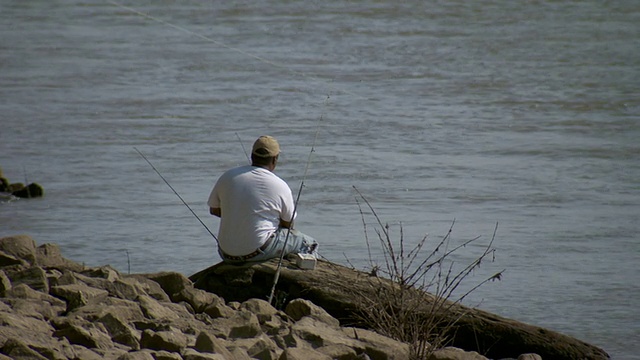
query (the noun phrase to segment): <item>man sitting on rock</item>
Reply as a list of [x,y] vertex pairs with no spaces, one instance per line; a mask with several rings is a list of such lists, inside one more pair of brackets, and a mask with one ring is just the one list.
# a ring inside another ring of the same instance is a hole
[[294,217],[295,207],[291,190],[287,184],[273,172],[277,164],[280,151],[279,143],[272,136],[262,136],[254,142],[251,158],[252,164],[235,168],[227,171],[218,179],[208,199],[211,214],[221,218],[218,236],[218,251],[224,262],[236,263],[249,262],[257,262],[279,257],[284,249],[285,254],[298,253],[316,253],[317,243],[313,238],[291,228]]

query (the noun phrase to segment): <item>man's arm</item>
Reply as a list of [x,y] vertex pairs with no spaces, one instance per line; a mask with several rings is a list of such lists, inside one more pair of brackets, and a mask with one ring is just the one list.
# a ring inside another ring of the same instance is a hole
[[210,214],[219,217],[221,217],[221,208],[214,208],[210,207]]

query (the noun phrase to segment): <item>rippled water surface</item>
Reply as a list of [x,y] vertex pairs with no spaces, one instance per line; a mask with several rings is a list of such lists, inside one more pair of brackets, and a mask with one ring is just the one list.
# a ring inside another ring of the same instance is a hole
[[39,182],[46,190],[45,198],[0,203],[0,236],[27,233],[39,243],[57,242],[66,257],[93,266],[110,264],[123,272],[179,271],[188,275],[219,261],[213,238],[133,148],[141,150],[214,233],[219,223],[208,215],[205,201],[214,182],[224,170],[247,162],[244,151],[258,135],[269,133],[279,138],[284,151],[277,171],[296,192],[304,179],[297,227],[320,240],[324,257],[361,268],[370,267],[362,220],[354,186],[364,195],[395,236],[411,246],[426,234],[436,242],[454,222],[452,243],[482,237],[457,255],[461,264],[477,256],[491,238],[497,222],[495,262],[486,262],[469,280],[469,286],[504,268],[503,281],[488,284],[473,293],[467,302],[504,316],[563,332],[604,348],[614,359],[639,359],[640,318],[638,277],[640,218],[640,5],[635,1],[432,1],[286,2],[34,0],[0,2],[0,168],[12,182]]

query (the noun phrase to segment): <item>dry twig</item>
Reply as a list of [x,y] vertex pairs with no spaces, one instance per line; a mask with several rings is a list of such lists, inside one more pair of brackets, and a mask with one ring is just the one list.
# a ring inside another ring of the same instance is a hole
[[[426,359],[433,351],[446,345],[457,321],[466,314],[458,305],[471,293],[489,281],[500,280],[503,270],[484,280],[459,296],[455,295],[465,279],[491,255],[491,261],[496,257],[493,245],[497,231],[497,223],[491,240],[480,255],[458,271],[455,262],[451,260],[452,254],[472,243],[478,241],[480,237],[473,238],[449,249],[455,220],[453,221],[446,234],[436,243],[434,249],[423,258],[422,252],[429,238],[426,234],[409,252],[405,247],[404,231],[401,223],[398,240],[392,238],[390,225],[383,222],[367,199],[354,187],[357,194],[356,200],[362,219],[371,270],[366,291],[353,290],[355,296],[361,304],[362,312],[356,315],[363,324],[385,335],[411,344],[413,359]],[[374,231],[381,248],[384,263],[380,266],[372,255],[367,215],[372,216],[375,221]],[[456,313],[455,317],[444,317],[444,313]],[[393,286],[389,286],[385,282],[385,277],[392,281]],[[378,296],[370,297],[372,291]],[[366,213],[363,207],[362,202],[366,205]]]

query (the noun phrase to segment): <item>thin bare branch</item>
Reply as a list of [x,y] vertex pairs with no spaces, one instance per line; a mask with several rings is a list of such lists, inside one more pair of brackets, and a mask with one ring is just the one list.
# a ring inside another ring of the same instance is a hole
[[[476,237],[449,248],[455,220],[453,220],[447,232],[435,245],[431,252],[422,258],[422,253],[429,238],[426,234],[410,250],[405,247],[407,243],[403,226],[400,221],[397,239],[392,238],[395,227],[383,222],[371,204],[354,185],[357,194],[356,199],[362,220],[371,268],[370,277],[362,279],[368,286],[350,289],[360,304],[361,312],[356,315],[362,323],[383,334],[411,344],[411,359],[427,359],[434,350],[447,345],[451,339],[449,335],[455,325],[467,312],[458,306],[469,294],[488,282],[501,279],[503,270],[480,282],[455,299],[454,294],[487,257],[492,256],[491,261],[495,260],[495,250],[493,246],[497,231],[497,222],[490,242],[476,258],[457,271],[457,263],[451,260],[452,255],[481,238]],[[374,231],[379,241],[385,269],[381,271],[372,255],[370,240],[368,236],[369,228],[366,217],[370,214],[374,219]],[[456,316],[446,318],[441,315],[454,309]],[[392,281],[391,285],[383,278],[378,276],[378,272]],[[363,202],[369,210],[364,211]]]

